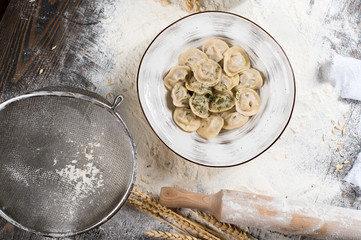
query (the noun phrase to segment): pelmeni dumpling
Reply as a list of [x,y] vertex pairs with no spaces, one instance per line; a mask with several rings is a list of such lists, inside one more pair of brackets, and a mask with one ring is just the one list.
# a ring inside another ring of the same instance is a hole
[[198,81],[193,77],[186,81],[185,86],[188,90],[194,92],[198,94],[204,95],[205,94],[212,94],[212,92],[211,87],[204,83],[202,83]]
[[179,56],[179,63],[180,65],[184,65],[190,67],[193,71],[193,67],[195,63],[202,59],[207,59],[208,57],[205,53],[198,49],[194,48],[190,49],[189,49],[183,53]]
[[229,47],[227,43],[222,40],[218,39],[213,39],[208,41],[203,45],[202,49],[204,53],[205,52],[209,58],[217,62],[221,61],[223,59],[223,55],[226,50],[230,48]]
[[240,77],[239,85],[243,87],[254,89],[258,89],[258,88],[262,87],[263,83],[263,79],[261,73],[257,70],[253,68],[251,68],[241,72]]
[[234,86],[238,85],[239,81],[239,75],[237,74],[232,77],[229,76],[224,73],[222,73],[220,80],[217,85],[214,86],[214,90],[215,89],[219,91],[224,91],[231,90]]
[[208,118],[202,119],[201,124],[197,131],[198,134],[204,138],[208,139],[216,137],[218,135],[224,124],[224,121],[222,117],[221,117],[217,114],[211,114]]
[[222,72],[221,67],[218,63],[213,60],[209,59],[202,59],[200,60],[194,64],[193,69],[194,76],[196,80],[209,86],[215,86],[220,80]]
[[213,95],[209,97],[209,111],[214,113],[223,112],[228,110],[232,108],[235,104],[235,100],[231,91],[225,91],[219,92],[221,91],[216,91]]
[[185,81],[187,77],[187,76],[190,72],[191,71],[189,67],[185,66],[176,66],[175,68],[174,66],[164,78],[164,84],[168,90],[171,90],[178,81]]
[[207,118],[209,114],[208,115],[209,107],[208,98],[204,95],[200,95],[196,93],[193,93],[192,97],[190,98],[189,103],[191,109],[194,114],[201,118]]
[[201,123],[201,119],[194,115],[192,111],[188,108],[176,108],[173,114],[173,118],[176,124],[183,130],[187,132],[191,132],[196,131],[199,127]]
[[190,96],[188,93],[188,91],[184,85],[184,82],[182,81],[176,83],[171,92],[171,97],[173,101],[173,105],[177,107],[185,107],[189,106],[189,102]]
[[230,130],[233,129],[238,128],[244,125],[249,119],[249,117],[241,114],[235,110],[233,109],[219,114],[224,120],[223,130],[224,129]]
[[228,76],[233,76],[245,70],[250,68],[250,60],[248,55],[243,48],[242,48],[238,46],[234,46],[230,48],[224,53],[224,70]]
[[228,130],[237,128],[245,124],[249,118],[257,113],[260,107],[260,98],[258,94],[255,90],[263,86],[263,77],[262,73],[255,69],[251,68],[250,59],[244,49],[238,46],[230,46],[224,41],[216,38],[210,40],[203,44],[202,50],[195,48],[189,49],[181,54],[178,59],[180,66],[173,67],[164,78],[164,84],[167,89],[171,91],[172,103],[176,108],[173,114],[173,119],[176,125],[186,132],[191,132],[196,131],[201,136],[207,139],[212,138],[218,135],[222,128]]
[[239,74],[237,74],[231,77],[232,79],[232,83],[230,91],[231,90],[236,86],[239,85],[240,79],[240,78]]
[[248,116],[252,116],[256,114],[257,113],[260,106],[260,98],[256,91],[253,90],[249,88],[240,88],[236,93],[236,110],[243,115]]

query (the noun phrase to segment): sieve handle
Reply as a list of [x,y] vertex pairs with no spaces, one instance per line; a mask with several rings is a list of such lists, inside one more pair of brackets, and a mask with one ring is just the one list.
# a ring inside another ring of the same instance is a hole
[[111,107],[112,110],[115,110],[122,102],[124,98],[122,97],[124,96],[119,95],[117,96],[116,96],[113,103]]

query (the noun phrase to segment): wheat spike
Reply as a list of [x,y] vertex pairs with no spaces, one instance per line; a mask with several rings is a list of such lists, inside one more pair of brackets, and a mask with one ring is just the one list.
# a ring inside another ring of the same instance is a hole
[[164,7],[165,5],[165,7],[170,5],[171,3],[170,4],[169,0],[160,0],[160,2]]
[[199,240],[199,239],[188,235],[178,234],[170,233],[168,232],[156,231],[152,230],[154,231],[146,232],[145,234],[151,237],[165,239],[169,239],[186,240]]
[[[200,236],[205,239],[213,239],[218,240],[223,238],[215,236],[208,232],[206,228],[198,224],[187,219],[173,211],[165,207],[160,205],[159,203],[155,202],[156,200],[146,195],[139,195],[145,199],[149,201],[145,202],[131,198],[128,199],[129,202],[140,210],[151,214],[152,216],[167,217],[173,220],[178,223],[180,227]],[[170,222],[164,221],[168,224]]]
[[[140,200],[133,198],[128,199],[129,202],[140,210],[151,214],[152,216],[165,217],[169,218],[173,220],[181,227],[205,239],[209,239],[220,240],[225,239],[221,236],[219,236],[211,230],[186,218],[179,214],[159,204],[156,199],[144,193],[143,193],[136,189],[133,189],[132,194],[140,199]],[[169,223],[168,220],[164,222]]]
[[129,204],[130,203],[138,209],[144,212],[146,212],[152,216],[166,223],[172,227],[180,232],[185,233],[183,234],[188,234],[187,232],[176,226],[160,216],[159,214],[154,211],[150,210],[147,208],[143,207],[143,205],[140,201],[130,197],[128,200]]
[[190,12],[194,10],[195,12],[199,12],[200,10],[200,4],[198,0],[185,0],[185,6],[187,11]]
[[221,230],[221,231],[226,233],[237,239],[242,240],[251,240],[247,233],[244,232],[239,230],[238,229],[236,226],[226,223],[221,222],[219,221],[214,217],[208,214],[201,212],[197,211],[197,213],[200,217],[208,222]]

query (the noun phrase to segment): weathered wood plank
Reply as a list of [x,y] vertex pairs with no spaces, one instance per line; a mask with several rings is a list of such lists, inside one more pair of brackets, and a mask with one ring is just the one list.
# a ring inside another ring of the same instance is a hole
[[[82,56],[85,60],[79,61],[79,53],[84,45],[91,41],[95,34],[90,34],[96,26],[102,16],[102,12],[95,8],[94,1],[74,0],[65,0],[59,1],[55,0],[19,1],[15,0],[10,2],[0,24],[0,102],[27,91],[52,86],[65,86],[76,87],[89,90],[94,90],[95,86],[87,80],[85,72],[98,70],[91,56]],[[0,223],[0,239],[45,239],[45,238],[20,230],[1,218]],[[93,230],[90,235],[97,239],[99,230]],[[77,236],[77,239],[89,239],[89,233],[87,237]]]
[[96,9],[94,3],[87,1],[78,0],[74,1],[67,0],[61,1],[50,0],[48,1],[11,1],[0,25],[0,42],[3,47],[0,50],[0,100],[2,101],[23,92],[50,86],[66,86],[77,87],[89,90],[94,90],[95,86],[86,79],[86,71],[95,71],[98,66],[94,62],[91,56],[81,56],[86,59],[79,60],[79,52],[83,51],[85,44],[92,43],[92,39],[95,35],[90,34],[96,26],[102,16],[102,12]]

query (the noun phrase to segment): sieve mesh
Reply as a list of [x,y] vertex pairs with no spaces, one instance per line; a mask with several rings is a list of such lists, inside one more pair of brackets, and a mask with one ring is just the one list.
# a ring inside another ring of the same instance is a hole
[[109,107],[84,95],[58,92],[39,92],[20,97],[15,100],[0,105],[0,214],[14,224],[25,229],[42,234],[54,236],[61,236],[72,235],[89,229],[107,220],[125,201],[134,182],[136,154],[133,141],[125,125],[119,116]]

